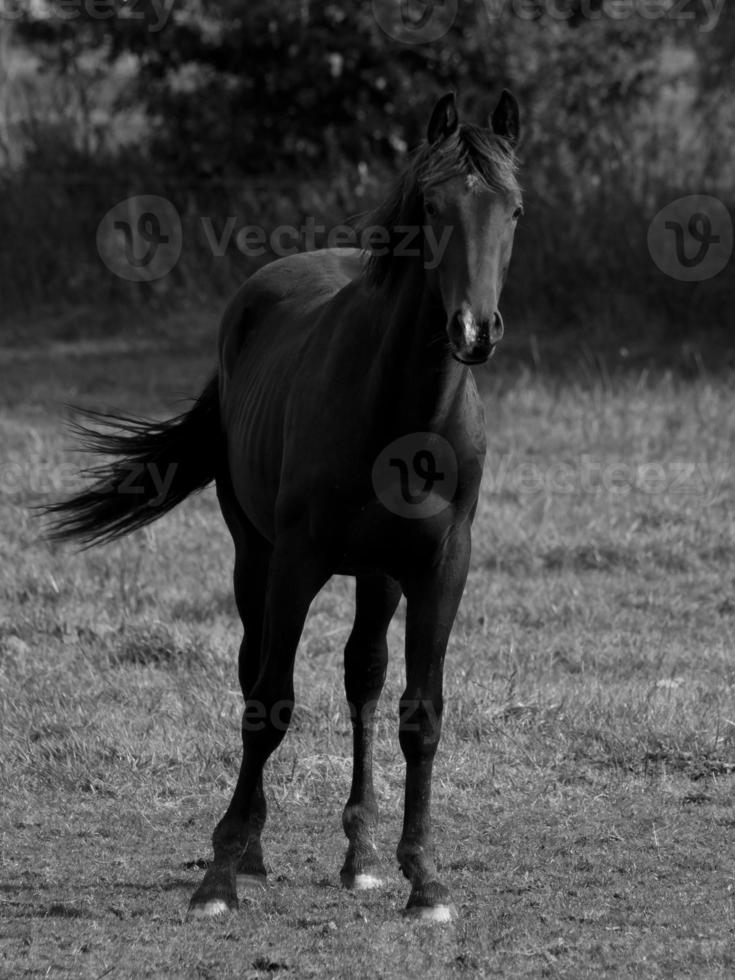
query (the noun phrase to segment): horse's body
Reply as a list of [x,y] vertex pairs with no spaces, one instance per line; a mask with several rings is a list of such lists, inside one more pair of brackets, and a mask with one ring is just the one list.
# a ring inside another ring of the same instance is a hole
[[[228,444],[228,468],[236,502],[258,533],[272,543],[297,514],[329,554],[332,573],[353,574],[380,569],[398,578],[423,542],[433,546],[425,520],[418,526],[385,509],[376,498],[371,468],[381,450],[401,435],[434,431],[449,441],[460,462],[460,491],[434,522],[439,535],[474,508],[486,446],[482,407],[471,372],[446,356],[444,347],[445,315],[439,306],[423,302],[416,283],[406,282],[402,296],[389,315],[365,282],[366,254],[351,248],[302,253],[266,266],[243,286],[224,316],[220,334],[219,392],[221,417]],[[402,329],[407,319],[416,321],[413,332]]]
[[[99,481],[81,495],[57,505],[56,537],[78,537],[90,542],[110,539],[150,522],[214,478],[223,514],[235,543],[234,591],[244,630],[238,669],[244,697],[242,769],[230,804],[214,833],[214,860],[191,901],[191,914],[213,915],[237,906],[237,885],[263,885],[266,873],[259,841],[266,810],[262,784],[263,766],[286,732],[293,705],[294,658],[309,604],[333,573],[356,576],[356,617],[345,651],[345,685],[353,727],[354,770],[343,822],[349,844],[340,879],[349,889],[375,886],[378,858],[373,841],[377,815],[372,778],[374,715],[387,666],[386,630],[402,595],[406,597],[406,687],[400,701],[399,736],[407,767],[404,823],[397,859],[412,887],[407,909],[423,917],[444,920],[453,914],[447,889],[438,879],[432,848],[429,811],[432,767],[441,729],[443,659],[468,570],[472,525],[486,444],[482,407],[468,365],[486,360],[503,331],[497,308],[520,206],[511,148],[518,131],[516,102],[505,92],[492,118],[496,137],[473,127],[459,127],[453,97],[444,97],[433,111],[426,143],[393,195],[371,220],[397,234],[406,224],[452,230],[452,244],[431,271],[421,252],[409,258],[339,248],[295,256],[270,264],[249,279],[230,304],[221,323],[218,372],[189,412],[164,424],[98,416],[115,434],[85,429],[90,445],[119,458],[99,468]],[[123,491],[134,468],[145,486],[135,497]],[[418,492],[405,493],[412,466],[420,478]],[[160,474],[174,472],[164,500],[160,494]],[[391,492],[400,485],[402,497],[383,494],[386,471]]]

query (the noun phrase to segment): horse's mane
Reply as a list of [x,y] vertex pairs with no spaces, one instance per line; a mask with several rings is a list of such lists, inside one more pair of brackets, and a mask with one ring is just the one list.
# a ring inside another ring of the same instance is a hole
[[389,231],[390,245],[383,244],[369,255],[365,275],[374,286],[391,282],[401,267],[401,259],[394,254],[395,247],[403,238],[401,228],[422,226],[425,222],[423,211],[423,194],[427,189],[458,176],[475,177],[484,187],[497,192],[521,192],[517,177],[517,164],[510,141],[477,126],[462,124],[453,135],[437,144],[423,143],[414,153],[407,168],[383,203],[363,217],[358,224],[361,231],[375,227]]

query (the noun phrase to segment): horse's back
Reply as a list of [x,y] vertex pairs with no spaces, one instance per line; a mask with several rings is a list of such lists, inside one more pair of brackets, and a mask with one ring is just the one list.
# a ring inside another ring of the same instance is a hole
[[221,326],[219,339],[221,378],[226,380],[237,366],[245,347],[261,349],[270,356],[275,356],[280,348],[291,349],[294,361],[299,347],[306,342],[318,319],[319,310],[347,285],[359,277],[364,270],[364,252],[353,248],[335,248],[295,254],[267,264],[246,280],[225,311]]
[[327,249],[290,256],[266,265],[247,280],[227,308],[221,325],[219,341],[219,376],[221,413],[227,440],[231,476],[240,504],[262,534],[271,538],[273,531],[273,508],[279,485],[286,407],[297,373],[307,359],[305,349],[323,319],[322,314],[334,298],[364,271],[364,253],[357,249]]

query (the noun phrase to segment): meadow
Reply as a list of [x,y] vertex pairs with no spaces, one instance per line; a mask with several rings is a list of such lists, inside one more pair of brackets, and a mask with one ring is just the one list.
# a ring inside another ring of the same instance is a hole
[[150,333],[100,335],[86,342],[18,332],[0,354],[0,844],[0,976],[97,978],[416,977],[731,977],[735,971],[735,874],[733,780],[735,769],[735,519],[733,515],[735,427],[731,374],[595,368],[569,351],[567,371],[543,370],[507,344],[478,376],[485,398],[490,449],[475,530],[471,572],[447,656],[445,729],[434,778],[434,824],[440,863],[460,913],[455,924],[430,928],[400,915],[409,892],[393,857],[402,819],[403,760],[397,742],[397,701],[402,682],[402,609],[390,630],[391,666],[381,708],[376,759],[385,888],[356,896],[340,890],[338,875],[345,844],[339,819],[351,775],[349,724],[342,688],[341,657],[351,624],[353,584],[334,578],[312,606],[297,661],[297,707],[290,733],[268,767],[269,820],[264,839],[271,880],[262,900],[214,922],[185,922],[187,902],[210,855],[210,835],[229,798],[239,763],[240,696],[235,671],[240,631],[230,587],[232,549],[211,488],[150,528],[113,545],[79,554],[47,543],[30,506],[77,487],[80,459],[64,429],[64,402],[162,416],[181,411],[181,398],[198,393],[213,364],[215,322],[179,318]]

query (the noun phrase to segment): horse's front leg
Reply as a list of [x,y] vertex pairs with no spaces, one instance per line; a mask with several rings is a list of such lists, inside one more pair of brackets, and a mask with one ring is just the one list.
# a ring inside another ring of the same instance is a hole
[[440,560],[423,571],[415,573],[403,582],[407,603],[406,630],[406,687],[400,702],[400,743],[406,762],[405,804],[403,830],[397,853],[399,865],[412,885],[406,912],[431,921],[448,921],[456,914],[447,888],[439,879],[434,858],[430,817],[431,782],[434,757],[440,740],[443,703],[443,663],[448,640],[467,577],[470,549],[470,525],[468,520],[454,530],[443,546]]
[[381,574],[358,576],[356,588],[356,613],[354,625],[345,649],[345,686],[353,730],[353,774],[350,794],[343,812],[343,825],[349,844],[340,876],[344,887],[357,890],[373,888],[382,883],[375,872],[379,861],[374,841],[378,818],[373,782],[373,747],[375,732],[375,713],[385,678],[388,659],[386,632],[402,594],[398,582]]

